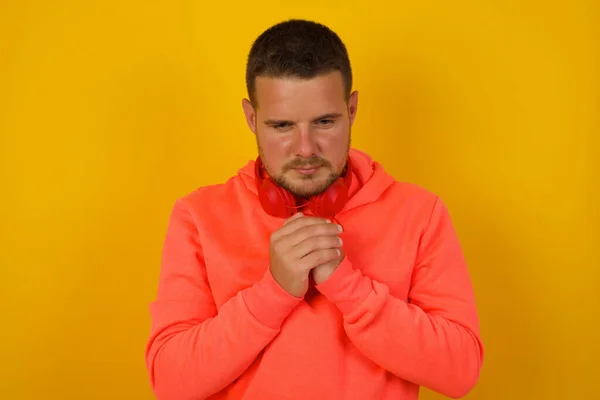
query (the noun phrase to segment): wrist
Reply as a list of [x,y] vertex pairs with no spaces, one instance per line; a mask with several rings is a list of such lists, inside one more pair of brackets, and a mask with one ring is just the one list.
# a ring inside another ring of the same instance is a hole
[[360,271],[353,268],[351,263],[346,256],[327,280],[320,284],[316,285],[317,290],[338,307],[343,314],[348,314],[358,306],[372,292],[372,287],[370,279],[364,276]]
[[242,293],[242,297],[250,313],[260,322],[273,329],[279,329],[284,320],[291,312],[303,299],[302,297],[296,297],[289,293],[279,285],[272,275],[268,268],[262,279],[251,287],[246,289]]

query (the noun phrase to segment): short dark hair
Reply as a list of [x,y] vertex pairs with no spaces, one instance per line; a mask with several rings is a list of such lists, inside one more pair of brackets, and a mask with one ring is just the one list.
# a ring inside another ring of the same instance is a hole
[[267,29],[254,41],[248,56],[246,70],[246,86],[251,103],[256,106],[256,77],[261,76],[276,78],[289,77],[295,77],[307,79],[335,71],[340,71],[344,82],[346,99],[350,96],[352,88],[352,72],[347,50],[344,44],[337,34],[322,24],[308,20],[292,19],[277,24]]

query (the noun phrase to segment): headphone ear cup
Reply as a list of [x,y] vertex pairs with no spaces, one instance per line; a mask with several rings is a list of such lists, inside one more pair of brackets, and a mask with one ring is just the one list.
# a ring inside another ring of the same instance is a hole
[[348,188],[343,179],[339,178],[323,193],[311,199],[311,209],[315,215],[326,217],[332,217],[341,210],[348,200]]
[[291,194],[277,185],[270,179],[263,179],[258,189],[258,194],[260,202],[264,210],[269,214],[276,217],[286,218],[292,216],[295,210],[295,200]]

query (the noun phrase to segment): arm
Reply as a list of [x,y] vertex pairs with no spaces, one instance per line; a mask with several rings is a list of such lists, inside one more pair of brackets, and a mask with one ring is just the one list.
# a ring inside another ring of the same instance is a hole
[[205,399],[228,386],[248,368],[264,348],[278,333],[282,322],[302,299],[290,295],[277,284],[268,270],[261,281],[237,294],[217,310],[207,278],[202,252],[194,222],[183,200],[179,200],[174,207],[165,239],[157,297],[150,307],[152,321],[150,337],[146,349],[145,357],[152,387],[158,399],[163,400]]
[[386,285],[362,275],[360,271],[354,269],[347,257],[342,261],[330,278],[316,287],[337,306],[343,314],[345,327],[348,336],[361,352],[375,363],[401,378],[453,398],[462,397],[470,391],[478,379],[483,357],[483,348],[479,333],[479,325],[472,288],[464,259],[447,211],[439,199],[434,206],[429,226],[423,235],[412,279],[408,302],[392,297]]

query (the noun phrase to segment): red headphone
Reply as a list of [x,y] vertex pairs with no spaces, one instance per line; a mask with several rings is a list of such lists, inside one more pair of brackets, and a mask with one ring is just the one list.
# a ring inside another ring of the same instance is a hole
[[301,206],[297,205],[294,195],[274,182],[267,174],[263,175],[263,171],[264,167],[259,156],[255,163],[255,178],[260,202],[264,210],[271,216],[283,218],[288,218],[297,213],[299,208],[303,207],[307,207],[317,216],[327,218],[333,218],[335,214],[341,210],[348,200],[352,174],[351,169],[350,156],[348,159],[345,173],[332,184],[328,187],[326,191],[318,195],[312,197],[307,204]]

